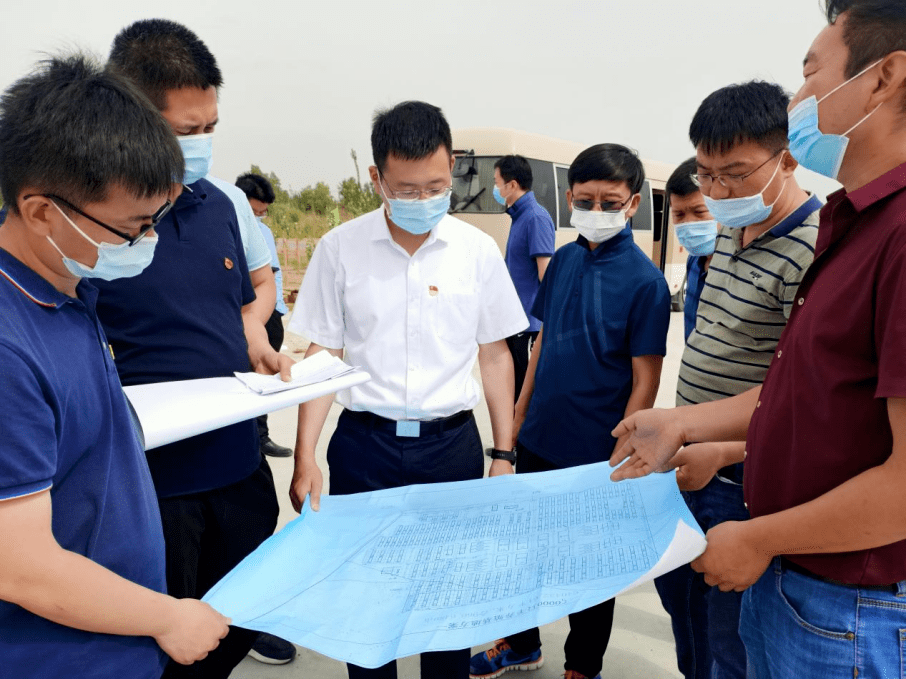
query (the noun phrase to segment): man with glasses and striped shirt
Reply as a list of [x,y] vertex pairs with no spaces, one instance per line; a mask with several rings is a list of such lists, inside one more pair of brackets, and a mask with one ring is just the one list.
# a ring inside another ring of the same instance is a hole
[[[690,137],[696,149],[697,168],[691,179],[700,187],[708,209],[720,225],[715,251],[702,290],[694,328],[689,336],[680,366],[676,405],[698,404],[735,396],[762,383],[789,315],[800,282],[813,258],[821,200],[800,188],[793,174],[798,165],[788,150],[788,95],[777,85],[755,81],[719,89],[704,100],[690,125]],[[686,678],[746,677],[746,657],[738,629],[741,594],[708,587],[701,576],[687,565],[659,579],[657,585],[663,604],[671,616],[677,646],[678,666]],[[678,482],[693,513],[705,531],[722,522],[749,518],[742,490],[743,442],[692,444],[683,449],[671,465],[679,468]]]

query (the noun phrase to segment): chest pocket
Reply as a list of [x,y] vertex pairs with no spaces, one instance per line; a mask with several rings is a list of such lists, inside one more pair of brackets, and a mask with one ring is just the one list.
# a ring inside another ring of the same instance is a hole
[[428,325],[441,340],[454,345],[474,345],[477,341],[480,299],[475,291],[466,287],[454,288],[439,283],[435,285],[428,285],[423,293],[422,305]]

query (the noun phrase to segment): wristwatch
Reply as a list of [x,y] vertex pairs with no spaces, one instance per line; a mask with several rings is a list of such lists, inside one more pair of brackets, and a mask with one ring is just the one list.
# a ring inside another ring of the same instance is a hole
[[504,450],[493,448],[490,455],[492,460],[504,460],[514,464],[516,463],[516,454],[515,449],[511,450]]

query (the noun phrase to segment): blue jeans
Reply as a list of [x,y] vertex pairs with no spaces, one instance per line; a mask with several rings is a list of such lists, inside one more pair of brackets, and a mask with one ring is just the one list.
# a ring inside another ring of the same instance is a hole
[[776,558],[761,578],[744,593],[740,630],[747,651],[749,679],[811,678],[830,679],[838,678],[889,679],[906,677],[906,580],[883,590],[851,587],[829,583],[788,569]]
[[[676,645],[677,665],[685,679],[746,679],[746,653],[738,632],[741,594],[734,592],[726,593],[708,586],[701,575],[685,565],[655,580],[655,585],[664,607],[670,616]],[[749,516],[744,504],[742,485],[715,478],[700,491],[682,493],[691,511],[704,532],[723,522],[748,520]]]

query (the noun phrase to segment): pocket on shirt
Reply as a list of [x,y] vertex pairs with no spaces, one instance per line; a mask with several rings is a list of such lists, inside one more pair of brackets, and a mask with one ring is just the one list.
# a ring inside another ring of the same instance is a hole
[[436,291],[428,290],[425,305],[426,317],[437,336],[446,342],[455,345],[477,345],[477,333],[480,303],[477,293],[467,289],[442,289],[438,285]]

